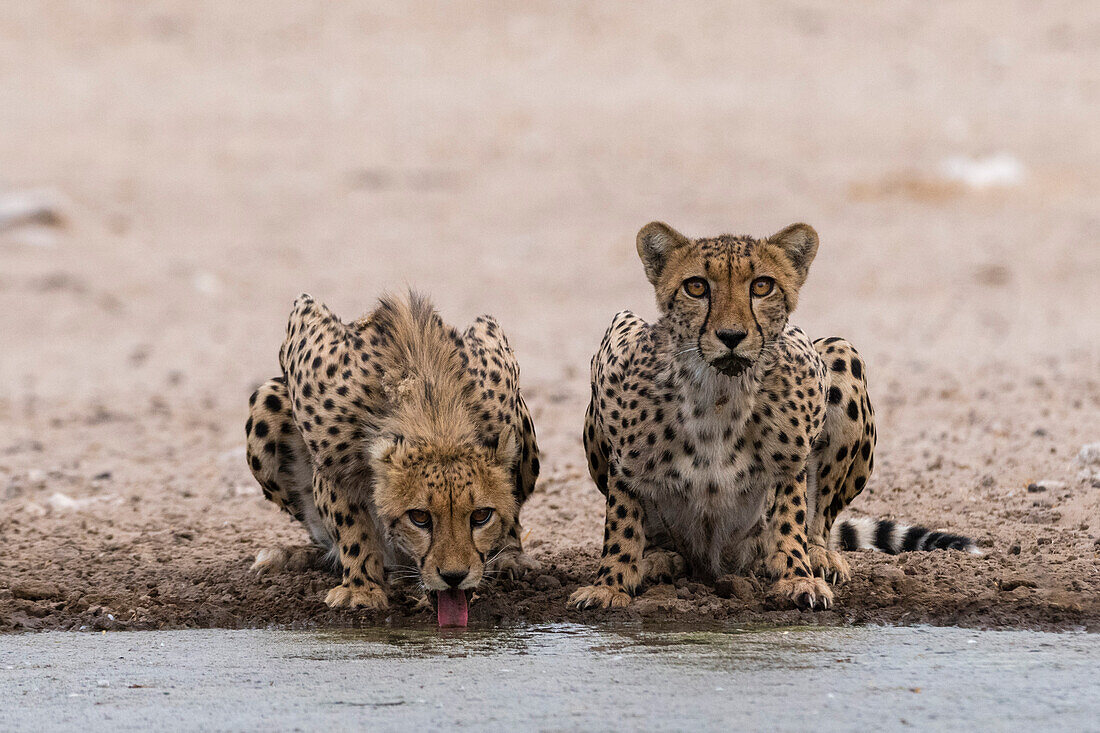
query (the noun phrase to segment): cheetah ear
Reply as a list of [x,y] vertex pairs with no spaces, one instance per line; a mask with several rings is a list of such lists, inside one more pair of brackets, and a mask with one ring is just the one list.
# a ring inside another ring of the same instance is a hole
[[381,435],[376,440],[371,443],[369,450],[370,458],[375,462],[383,464],[390,465],[394,463],[396,458],[400,455],[399,451],[403,451],[405,444],[404,438],[400,435]]
[[819,240],[816,231],[809,225],[802,223],[796,223],[769,237],[767,241],[781,250],[793,266],[798,280],[797,285],[800,289],[806,280],[810,266],[815,257],[818,248]]
[[653,285],[657,286],[668,260],[669,255],[675,250],[690,243],[689,239],[664,223],[655,221],[648,224],[640,230],[637,236],[637,250],[644,267],[647,278]]
[[493,455],[495,459],[505,470],[509,470],[513,469],[518,459],[518,447],[517,432],[515,427],[511,425],[506,425],[501,431],[498,437],[497,443],[493,451]]

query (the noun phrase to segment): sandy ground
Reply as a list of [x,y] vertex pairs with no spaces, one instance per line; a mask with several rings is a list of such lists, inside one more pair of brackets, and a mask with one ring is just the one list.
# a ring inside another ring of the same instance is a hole
[[[255,579],[246,572],[254,552],[273,543],[304,543],[305,533],[263,501],[244,464],[243,427],[249,391],[277,370],[277,350],[293,296],[307,290],[349,318],[367,309],[380,291],[413,285],[431,293],[446,318],[458,324],[486,311],[498,315],[518,353],[544,456],[544,476],[525,513],[529,547],[547,569],[527,582],[488,588],[471,610],[472,621],[655,618],[1100,628],[1100,467],[1077,460],[1083,445],[1100,442],[1100,7],[1095,2],[908,4],[775,3],[736,11],[725,4],[415,4],[233,3],[28,3],[9,6],[0,29],[0,197],[35,191],[55,206],[60,222],[7,222],[0,239],[0,630],[374,624],[383,619],[326,610],[320,599],[333,580],[317,572]],[[823,242],[794,320],[814,336],[845,335],[865,355],[881,433],[876,476],[852,510],[968,532],[988,554],[851,555],[856,577],[827,614],[785,610],[748,581],[709,588],[690,583],[652,588],[626,612],[569,612],[564,598],[593,572],[603,518],[600,497],[585,474],[579,434],[587,391],[587,363],[613,313],[627,306],[651,317],[656,309],[632,247],[637,228],[658,217],[696,236],[727,231],[767,234],[800,219],[816,226]],[[432,621],[397,598],[393,621]],[[1029,483],[1059,482],[1029,493]]]

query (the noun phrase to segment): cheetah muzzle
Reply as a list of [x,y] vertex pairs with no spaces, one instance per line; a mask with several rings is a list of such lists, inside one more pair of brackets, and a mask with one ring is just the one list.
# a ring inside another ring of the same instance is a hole
[[720,373],[728,377],[737,377],[741,375],[753,365],[753,361],[744,357],[732,353],[725,356],[720,357],[710,362],[711,366]]

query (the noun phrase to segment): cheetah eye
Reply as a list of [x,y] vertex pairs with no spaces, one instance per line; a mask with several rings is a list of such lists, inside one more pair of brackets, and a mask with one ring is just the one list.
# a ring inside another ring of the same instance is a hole
[[764,297],[768,295],[773,291],[775,282],[773,278],[769,277],[759,277],[754,280],[751,285],[751,292],[754,297]]
[[709,286],[706,280],[700,277],[692,277],[684,281],[683,286],[684,292],[689,296],[697,299],[706,296],[709,290]]
[[414,510],[407,511],[407,515],[410,521],[417,527],[426,528],[431,525],[431,516],[429,512],[421,510]]
[[493,515],[494,510],[491,508],[480,508],[471,513],[470,518],[472,525],[476,527],[485,526]]

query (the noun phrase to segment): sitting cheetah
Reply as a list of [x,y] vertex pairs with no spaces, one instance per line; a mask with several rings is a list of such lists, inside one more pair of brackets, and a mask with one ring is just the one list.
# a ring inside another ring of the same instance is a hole
[[[502,572],[519,574],[536,565],[522,553],[519,511],[535,485],[540,465],[531,417],[519,391],[517,360],[496,320],[484,315],[462,334],[444,323],[426,299],[412,294],[407,300],[384,298],[370,315],[346,325],[324,306],[305,294],[296,300],[280,355],[283,376],[266,381],[251,397],[246,431],[248,464],[267,498],[304,524],[316,546],[328,550],[343,580],[326,595],[329,607],[387,608],[385,567],[418,580],[434,600],[441,625],[466,625],[468,596],[487,574]],[[261,551],[252,569],[259,571],[277,570],[288,559],[284,550]]]
[[829,608],[833,596],[827,581],[847,581],[850,567],[837,550],[870,547],[890,551],[944,547],[973,550],[968,538],[883,522],[874,526],[852,521],[840,525],[841,542],[829,543],[835,517],[861,492],[872,472],[876,432],[862,359],[848,342],[835,337],[812,342],[788,321],[819,245],[814,229],[797,223],[766,239],[726,236],[693,240],[656,221],[641,229],[636,244],[647,276],[655,289],[661,318],[651,325],[627,310],[616,315],[592,363],[592,391],[583,434],[591,475],[606,499],[604,545],[596,582],[573,593],[569,602],[579,607],[625,606],[643,581],[669,577],[687,569],[704,578],[748,570],[759,564],[776,580],[775,591],[803,606]]

